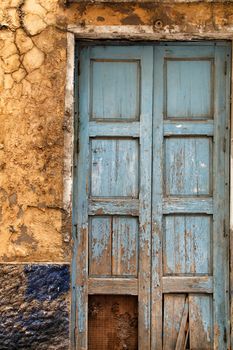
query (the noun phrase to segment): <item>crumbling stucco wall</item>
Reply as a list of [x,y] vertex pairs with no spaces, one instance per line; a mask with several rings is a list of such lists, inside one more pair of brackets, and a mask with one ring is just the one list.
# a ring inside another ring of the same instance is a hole
[[[163,40],[170,33],[191,37],[193,33],[210,35],[225,33],[233,36],[233,1],[205,1],[180,3],[180,0],[155,1],[155,3],[86,3],[65,5],[62,0],[1,0],[0,5],[0,264],[0,287],[0,311],[5,313],[0,326],[0,349],[68,349],[69,328],[68,324],[70,305],[69,285],[70,279],[68,266],[72,253],[70,203],[64,203],[63,193],[64,155],[66,151],[64,144],[64,132],[72,134],[72,128],[68,128],[64,117],[67,46],[67,26],[106,25],[150,25]],[[52,328],[44,327],[45,331],[40,334],[37,327],[45,324]],[[33,283],[35,276],[44,294]],[[12,328],[16,324],[22,330],[17,332]],[[39,323],[35,328],[35,313]],[[8,296],[12,294],[17,295],[16,299]],[[54,328],[55,317],[58,323]],[[58,287],[59,293],[53,291]],[[6,298],[1,296],[7,292]],[[50,288],[46,281],[50,281]],[[31,286],[35,287],[34,293]]]

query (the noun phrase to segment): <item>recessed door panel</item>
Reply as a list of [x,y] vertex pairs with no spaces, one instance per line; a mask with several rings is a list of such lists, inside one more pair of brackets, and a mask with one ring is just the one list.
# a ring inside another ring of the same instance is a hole
[[166,72],[165,76],[166,82],[166,118],[212,118],[212,107],[213,79],[213,58],[206,59],[191,57],[183,58],[178,57],[176,58],[169,58],[164,60]]

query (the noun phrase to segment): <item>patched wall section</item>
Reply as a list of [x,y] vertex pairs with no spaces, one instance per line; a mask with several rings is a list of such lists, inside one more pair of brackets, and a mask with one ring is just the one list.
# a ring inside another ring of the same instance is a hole
[[139,28],[144,25],[151,26],[153,32],[165,41],[170,34],[179,34],[180,39],[190,39],[195,32],[195,38],[206,36],[212,38],[220,34],[233,37],[233,1],[203,1],[199,2],[159,1],[152,3],[94,3],[66,4],[61,0],[2,0],[0,6],[0,196],[0,312],[3,316],[0,323],[0,349],[69,349],[70,289],[70,272],[69,265],[72,253],[71,224],[71,197],[65,204],[63,195],[66,190],[63,185],[65,148],[64,141],[64,133],[68,134],[72,139],[72,128],[69,124],[70,115],[65,113],[65,91],[67,56],[67,28],[78,26],[116,26],[133,25]]

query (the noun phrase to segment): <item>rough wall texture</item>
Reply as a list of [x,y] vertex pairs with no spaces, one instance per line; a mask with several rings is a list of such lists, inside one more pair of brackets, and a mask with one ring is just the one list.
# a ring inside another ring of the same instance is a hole
[[83,25],[154,25],[155,31],[163,33],[172,32],[233,32],[233,2],[220,3],[142,4],[127,3],[121,4],[74,4],[66,6],[57,0],[2,0],[0,7],[0,115],[1,121],[0,144],[0,233],[1,237],[0,254],[0,262],[23,261],[53,261],[68,262],[70,258],[70,214],[63,209],[63,139],[64,127],[63,123],[66,67],[66,29],[68,24]]
[[[66,39],[67,25],[151,25],[156,33],[161,33],[161,38],[166,38],[166,33],[233,33],[233,1],[189,1],[183,2],[170,0],[152,3],[85,3],[65,5],[62,0],[1,0],[0,9],[0,202],[0,301],[0,349],[68,349],[69,280],[69,271],[66,264],[70,262],[72,250],[70,211],[64,208],[63,197],[63,187],[64,123],[64,110],[67,43]],[[43,262],[60,263],[60,265],[36,265]]]
[[47,266],[35,265],[13,265],[4,266],[0,266],[0,313],[1,317],[0,322],[0,350],[16,350],[20,349],[43,350],[57,349],[62,350],[67,349],[69,345],[69,309],[67,295],[69,288],[69,268],[67,265],[61,266],[51,265]]

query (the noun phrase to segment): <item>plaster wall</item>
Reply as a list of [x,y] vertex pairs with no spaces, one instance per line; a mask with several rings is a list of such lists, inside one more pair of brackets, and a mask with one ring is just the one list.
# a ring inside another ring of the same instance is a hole
[[[162,40],[178,37],[180,41],[194,38],[233,38],[233,1],[156,1],[148,3],[138,2],[107,3],[88,2],[67,4],[59,0],[2,0],[0,6],[0,295],[0,312],[3,316],[0,325],[0,349],[69,349],[70,287],[70,265],[72,253],[71,222],[71,193],[70,189],[72,169],[72,102],[67,106],[67,100],[73,95],[67,96],[66,85],[67,73],[67,32],[75,32],[72,28],[79,26],[79,34],[89,28],[100,27],[111,26],[114,33],[114,26],[137,28],[137,32],[143,36],[144,27],[150,28],[150,39],[155,38]],[[127,37],[126,29],[124,38],[133,39],[132,33]]]

